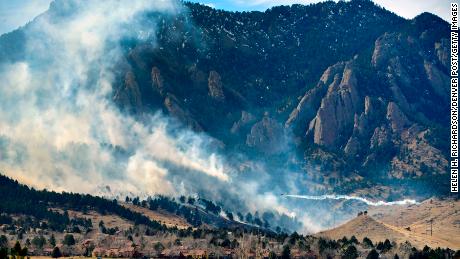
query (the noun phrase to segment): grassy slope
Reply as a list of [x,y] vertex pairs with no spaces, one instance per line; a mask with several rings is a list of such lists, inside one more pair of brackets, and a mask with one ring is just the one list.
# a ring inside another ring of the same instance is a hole
[[[422,248],[426,245],[433,247],[448,247],[452,249],[460,249],[460,202],[451,200],[435,200],[431,202],[428,200],[418,205],[404,206],[387,206],[372,208],[368,211],[370,216],[360,216],[333,229],[320,232],[316,235],[327,237],[334,239],[338,239],[344,236],[350,237],[354,234],[360,241],[366,236],[371,239],[374,243],[388,239],[397,243],[408,241],[415,247]],[[434,218],[433,231],[433,236],[425,232],[429,227],[428,220]],[[410,231],[405,228],[410,227]]]

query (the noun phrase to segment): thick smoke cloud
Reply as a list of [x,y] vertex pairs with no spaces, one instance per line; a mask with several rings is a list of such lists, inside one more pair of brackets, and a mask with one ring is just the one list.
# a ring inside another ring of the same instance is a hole
[[[316,204],[310,207],[280,197],[281,193],[304,193],[309,185],[304,175],[285,170],[275,170],[265,167],[264,163],[249,162],[245,173],[234,169],[245,160],[241,154],[233,154],[237,162],[214,151],[214,140],[202,133],[198,134],[180,127],[176,122],[159,113],[136,118],[120,111],[112,101],[115,74],[112,70],[123,58],[122,42],[131,40],[150,44],[155,47],[155,35],[156,21],[148,14],[155,13],[174,15],[184,10],[180,3],[173,0],[114,0],[94,1],[58,0],[52,4],[50,10],[23,28],[26,36],[25,57],[19,61],[0,64],[0,172],[34,187],[65,191],[122,197],[126,195],[148,196],[158,194],[173,195],[196,195],[217,201],[230,210],[244,212],[255,212],[276,211],[280,223],[298,230],[299,226],[291,223],[294,217],[303,222],[303,232],[317,231],[326,226],[328,220]],[[311,208],[315,208],[322,216],[320,221],[312,219]]]
[[360,197],[345,195],[323,195],[319,196],[305,195],[296,195],[286,194],[285,196],[287,197],[300,199],[311,200],[315,200],[319,201],[324,200],[353,200],[361,202],[366,204],[370,206],[382,206],[405,205],[414,205],[419,203],[415,200],[411,199],[406,199],[399,201],[388,202],[382,201],[376,201],[376,202]]
[[41,16],[24,28],[27,36],[25,59],[14,63],[2,64],[0,76],[2,80],[0,91],[0,166],[4,173],[34,186],[68,191],[98,193],[101,186],[107,185],[127,192],[153,194],[157,193],[176,194],[176,189],[169,177],[171,165],[184,172],[193,172],[198,176],[211,178],[219,182],[229,181],[219,157],[203,151],[208,139],[183,130],[174,136],[168,133],[168,120],[159,114],[146,119],[147,123],[142,123],[120,112],[111,102],[113,77],[110,69],[123,56],[119,42],[126,39],[147,40],[154,45],[155,21],[145,19],[146,13],[157,12],[173,15],[182,8],[174,1],[58,1],[53,3],[49,12]]
[[178,2],[171,0],[158,1],[144,0],[137,1],[119,0],[95,1],[59,0],[52,3],[50,10],[23,28],[26,36],[25,59],[0,65],[1,88],[0,93],[0,170],[5,174],[31,186],[55,190],[104,195],[134,195],[145,196],[159,194],[177,196],[182,194],[202,196],[222,202],[231,209],[254,211],[270,210],[291,215],[291,211],[279,203],[278,199],[274,194],[260,191],[260,183],[268,180],[267,175],[258,175],[252,180],[247,176],[237,175],[218,153],[212,152],[213,140],[205,135],[195,133],[180,127],[173,121],[161,114],[145,115],[141,119],[122,113],[112,101],[115,75],[112,70],[123,58],[123,49],[120,42],[132,40],[147,43],[155,47],[155,36],[156,20],[148,14],[157,13],[173,16],[184,8]]

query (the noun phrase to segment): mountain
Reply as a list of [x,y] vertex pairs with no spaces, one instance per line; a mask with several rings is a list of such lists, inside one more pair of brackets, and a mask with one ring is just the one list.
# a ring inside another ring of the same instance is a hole
[[[216,148],[229,157],[245,157],[236,162],[235,168],[243,168],[247,161],[261,161],[274,170],[288,168],[298,171],[320,186],[305,191],[356,193],[393,199],[403,196],[418,196],[445,195],[448,190],[448,159],[449,83],[449,24],[438,17],[428,13],[423,13],[411,20],[404,19],[367,0],[331,1],[316,4],[273,7],[264,12],[229,12],[187,2],[174,15],[160,12],[148,13],[148,20],[155,29],[154,44],[148,40],[139,41],[128,39],[122,41],[123,57],[111,68],[115,73],[112,99],[120,109],[142,121],[145,115],[161,110],[195,132],[207,134],[214,139]],[[0,37],[0,62],[20,61],[26,57],[24,50],[32,23]],[[64,0],[52,2],[49,10],[42,15],[57,20],[73,13]],[[403,187],[391,188],[395,183]]]
[[[320,175],[312,175],[328,188],[348,192],[374,185],[386,186],[399,180],[417,187],[406,191],[396,190],[393,196],[422,194],[427,182],[434,181],[447,186],[448,129],[449,63],[449,24],[438,17],[425,12],[411,20],[405,20],[369,1],[354,0],[313,4],[274,7],[264,12],[228,12],[186,2],[187,10],[175,17],[159,17],[160,23],[157,34],[158,47],[133,43],[127,51],[114,99],[123,109],[139,114],[160,109],[196,131],[205,132],[221,142],[226,152],[241,152],[251,157],[269,157],[268,161],[287,161],[290,154],[297,154],[296,166],[309,173],[320,171]],[[360,176],[363,180],[351,186],[347,180],[351,176]]]
[[[197,254],[198,247],[208,250],[209,239],[214,238],[211,244],[216,247],[210,250],[217,255],[223,255],[224,251],[235,253],[240,241],[233,239],[226,244],[221,242],[231,238],[226,233],[254,233],[275,237],[284,233],[278,234],[266,228],[234,220],[232,216],[220,216],[221,208],[210,201],[191,198],[177,201],[163,196],[153,197],[142,201],[137,197],[132,199],[127,197],[125,202],[95,196],[71,193],[60,193],[43,190],[36,190],[4,176],[0,174],[0,249],[13,247],[16,241],[29,249],[25,251],[29,255],[49,255],[54,247],[58,247],[64,256],[75,255],[83,255],[87,256],[114,253],[111,257],[139,257],[143,255],[159,256],[167,248],[173,251],[180,251]],[[70,235],[73,241],[68,244],[66,237]],[[169,239],[175,242],[168,244]]]
[[[100,257],[174,257],[193,256],[273,257],[323,258],[392,257],[396,253],[409,258],[452,258],[454,252],[446,247],[458,249],[458,239],[445,236],[457,234],[459,203],[454,199],[444,201],[449,189],[448,159],[449,155],[449,24],[435,15],[423,13],[410,20],[403,19],[368,0],[330,1],[307,5],[277,6],[262,12],[230,12],[179,0],[155,1],[103,1],[55,0],[47,11],[16,31],[0,36],[0,75],[5,83],[0,88],[0,171],[37,188],[48,188],[67,192],[37,190],[0,175],[0,259],[8,252],[21,256],[28,253],[17,246],[32,248],[30,255],[49,255],[56,246],[65,255],[92,255]],[[442,199],[411,206],[373,208],[369,205],[410,198],[412,203],[434,196]],[[304,237],[296,232],[311,233],[349,219],[359,210],[369,211],[337,228]],[[426,221],[433,221],[435,235],[426,236]],[[375,247],[363,239],[365,235],[377,242]],[[348,197],[341,200],[320,197]],[[432,249],[423,245],[444,247]]]
[[141,201],[139,197],[132,199],[126,197],[125,203],[96,196],[68,193],[58,193],[45,190],[38,191],[4,176],[0,175],[1,186],[0,190],[1,198],[0,213],[13,214],[22,214],[34,217],[37,221],[32,223],[37,227],[41,225],[40,221],[45,221],[51,230],[60,232],[74,225],[68,215],[61,212],[69,210],[84,212],[93,211],[98,214],[116,216],[131,222],[136,225],[144,225],[152,230],[167,231],[168,227],[173,228],[179,227],[183,228],[196,227],[205,224],[211,228],[229,228],[234,227],[251,228],[251,224],[244,224],[233,220],[233,216],[221,217],[222,208],[209,200],[182,197],[183,201],[177,201],[173,198],[162,196],[154,197]]
[[[383,242],[387,239],[398,244],[402,244],[408,241],[411,245],[422,249],[426,245],[432,247],[449,247],[457,250],[460,246],[457,236],[452,231],[457,228],[455,221],[458,218],[455,206],[452,206],[452,202],[458,206],[458,202],[438,200],[434,203],[427,200],[421,204],[401,207],[396,209],[399,213],[394,213],[394,208],[385,207],[379,208],[373,208],[365,215],[361,215],[334,228],[317,233],[318,236],[326,237],[332,239],[339,239],[343,237],[351,238],[354,235],[358,240],[362,240],[366,237],[372,240],[375,245],[379,242]],[[433,226],[433,234],[431,234],[430,219],[436,219]],[[448,216],[443,218],[436,216],[441,212]],[[427,207],[431,207],[430,214],[426,214]],[[412,215],[418,215],[416,220]],[[400,223],[405,220],[404,224]]]
[[460,242],[459,237],[453,232],[458,232],[459,224],[458,220],[460,211],[458,209],[460,204],[458,200],[448,199],[443,200],[441,199],[432,198],[415,205],[409,206],[408,205],[391,208],[386,207],[376,207],[369,210],[369,215],[379,221],[387,225],[393,226],[394,229],[404,230],[403,233],[410,238],[416,239],[411,244],[421,247],[428,238],[430,246],[442,246],[442,244],[454,248],[459,246]]
[[[212,257],[239,258],[243,256],[268,258],[275,256],[289,255],[298,258],[314,258],[332,256],[344,256],[351,252],[364,256],[370,253],[371,249],[368,242],[361,242],[361,237],[368,237],[375,241],[376,249],[383,255],[389,256],[397,253],[403,257],[414,256],[418,253],[442,256],[437,258],[449,258],[460,253],[447,248],[458,248],[458,241],[455,235],[442,237],[421,235],[407,235],[410,231],[383,223],[364,214],[335,229],[322,232],[315,235],[300,235],[296,232],[289,235],[282,232],[278,233],[256,225],[246,224],[219,215],[210,201],[204,202],[205,206],[198,200],[181,198],[177,201],[161,196],[143,200],[127,197],[125,202],[87,195],[51,192],[44,190],[39,191],[0,175],[0,256],[6,253],[33,256],[84,256],[122,258],[139,258],[145,256],[155,258]],[[452,202],[441,201],[427,202],[418,207],[423,208],[444,206],[442,213],[452,214],[456,212]],[[369,212],[385,218],[392,218],[392,212],[384,211]],[[409,214],[422,211],[416,207],[400,209]],[[434,249],[427,247],[420,250],[423,244],[441,248]],[[456,215],[451,215],[450,219],[455,219]]]

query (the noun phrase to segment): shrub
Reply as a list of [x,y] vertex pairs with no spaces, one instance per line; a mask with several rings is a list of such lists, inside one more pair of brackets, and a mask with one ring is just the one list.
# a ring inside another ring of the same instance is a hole
[[350,245],[350,247],[349,245],[343,254],[342,257],[344,259],[355,259],[359,256],[356,247],[353,245]]
[[355,244],[359,244],[359,242],[355,236],[353,235],[350,239],[350,243]]
[[363,245],[368,248],[372,248],[374,247],[373,243],[368,237],[364,237],[363,240]]
[[53,247],[56,246],[56,240],[54,236],[54,234],[52,234],[49,240],[49,242]]
[[62,256],[61,252],[58,247],[54,247],[53,252],[52,250],[51,257],[54,258],[58,258]]
[[374,249],[372,249],[367,256],[366,259],[378,259],[379,257],[379,253]]
[[11,251],[11,254],[14,255],[19,255],[19,253],[20,253],[22,249],[20,244],[19,241],[17,241]]
[[154,246],[155,251],[160,252],[164,250],[165,248],[163,244],[159,242],[157,242]]
[[7,248],[0,248],[0,259],[7,259],[8,257],[8,252]]
[[6,248],[8,245],[8,240],[6,236],[5,235],[1,235],[0,238],[0,248]]
[[75,240],[73,235],[69,234],[68,234],[66,235],[65,236],[63,242],[64,245],[71,246],[75,245]]
[[281,258],[284,259],[289,259],[291,258],[291,254],[290,247],[287,245],[286,244],[283,248],[282,254]]
[[46,240],[41,234],[40,236],[36,236],[32,239],[31,243],[36,247],[41,249],[46,244]]

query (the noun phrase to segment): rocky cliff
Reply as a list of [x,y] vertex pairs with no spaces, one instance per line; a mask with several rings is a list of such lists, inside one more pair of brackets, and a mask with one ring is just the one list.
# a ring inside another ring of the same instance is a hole
[[[339,180],[349,174],[358,174],[370,179],[415,179],[447,174],[447,150],[440,140],[447,119],[449,86],[448,67],[448,23],[426,12],[411,20],[404,20],[366,1],[352,1],[348,3],[325,3],[308,6],[276,7],[261,13],[229,13],[193,4],[189,5],[194,25],[183,31],[178,28],[162,27],[160,31],[165,44],[162,51],[149,51],[151,63],[151,85],[164,101],[164,110],[194,130],[203,130],[225,143],[226,148],[235,148],[270,156],[275,156],[289,152],[303,152],[305,164],[318,166],[324,176],[332,175]],[[131,69],[142,76],[144,63],[131,59]],[[132,56],[145,56],[145,46],[132,49]],[[172,34],[181,35],[177,42],[165,36]],[[128,95],[136,96],[131,87],[124,87]],[[334,21],[322,13],[337,13]],[[165,63],[164,56],[174,56],[176,60]],[[294,150],[288,148],[288,142],[294,143]],[[214,21],[206,21],[204,17],[214,17]],[[345,22],[347,28],[342,27],[337,21]],[[176,18],[172,23],[180,24],[181,20]],[[189,44],[182,48],[182,40]],[[165,91],[166,81],[169,85]]]
[[[371,55],[358,57],[346,62],[340,62],[326,69],[316,86],[306,92],[287,120],[286,126],[296,132],[303,129],[307,143],[312,143],[329,152],[343,154],[355,165],[354,170],[363,172],[376,169],[383,170],[385,177],[396,178],[414,178],[446,173],[448,168],[446,157],[446,146],[437,145],[435,138],[438,123],[447,122],[447,106],[449,87],[448,69],[446,59],[445,38],[439,38],[433,44],[432,39],[427,38],[427,30],[418,31],[385,33],[376,39]],[[429,14],[423,14],[411,21],[411,25],[419,25],[420,20],[426,20]],[[438,17],[430,17],[440,22]]]
[[[192,130],[203,132],[223,143],[221,152],[239,152],[252,157],[261,157],[269,162],[283,160],[286,164],[313,176],[328,188],[333,186],[349,192],[372,183],[385,185],[388,179],[437,181],[447,174],[448,137],[449,59],[449,24],[440,18],[426,12],[410,20],[404,19],[366,0],[354,0],[313,4],[274,7],[263,12],[228,12],[193,3],[185,3],[184,9],[174,15],[153,13],[148,17],[157,24],[156,35],[151,37],[158,45],[152,46],[151,41],[128,42],[123,45],[124,58],[115,67],[114,100],[123,111],[138,115],[160,111],[173,117]],[[21,42],[22,30],[0,37],[0,61],[21,60],[21,43],[13,46],[10,40]],[[298,159],[287,161],[286,154],[294,154]],[[360,183],[349,186],[355,179]],[[340,185],[348,181],[348,187]]]

